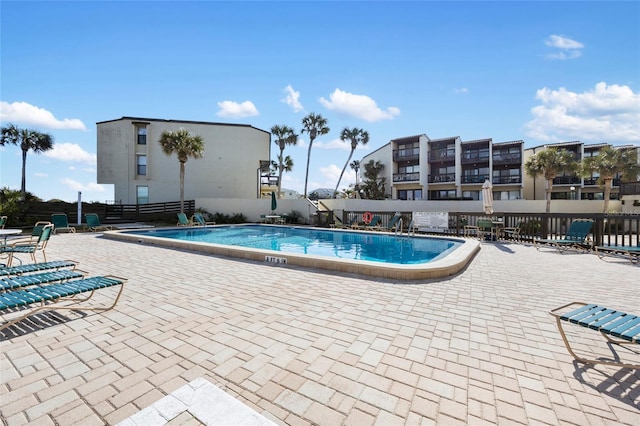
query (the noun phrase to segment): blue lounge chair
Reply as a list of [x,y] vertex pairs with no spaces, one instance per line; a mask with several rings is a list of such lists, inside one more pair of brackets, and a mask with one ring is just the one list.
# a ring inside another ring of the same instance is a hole
[[380,225],[381,217],[378,215],[374,215],[370,223],[364,225],[363,229],[371,229],[376,230],[381,229]]
[[[562,324],[567,322],[600,332],[607,341],[616,344],[640,344],[640,317],[594,304],[589,304],[582,302],[572,302],[551,310],[549,313],[556,318],[557,325],[564,343],[569,353],[578,361],[590,364],[603,364],[634,369],[640,369],[640,364],[633,364],[617,360],[589,359],[577,355],[571,347],[564,330]],[[564,313],[568,308],[574,309]]]
[[55,261],[35,263],[8,267],[0,267],[0,276],[11,276],[34,272],[39,272],[51,270],[57,271],[63,268],[68,268],[75,269],[78,262],[71,260],[65,260],[61,261]]
[[561,251],[564,251],[570,248],[583,249],[587,242],[586,240],[590,232],[593,225],[593,220],[574,220],[563,238],[553,239],[542,239],[534,240],[534,245],[538,251],[543,245],[549,245],[556,248]]
[[53,233],[55,234],[59,231],[65,231],[75,233],[76,231],[75,227],[69,226],[68,219],[67,215],[63,213],[59,214],[51,214],[51,222],[53,223],[54,227]]
[[0,279],[0,291],[5,291],[29,286],[36,285],[40,285],[55,282],[70,281],[68,280],[82,278],[87,274],[82,271],[76,270],[62,269],[55,271],[5,277]]
[[85,213],[85,219],[88,227],[92,232],[96,232],[102,230],[113,230],[112,226],[108,225],[102,225],[98,215],[94,213]]
[[191,221],[194,227],[195,226],[202,226],[215,225],[216,223],[212,221],[206,221],[204,217],[201,213],[195,213],[192,217]]
[[[22,315],[1,325],[0,330],[10,326],[42,310],[59,310],[106,311],[115,307],[122,293],[126,279],[113,276],[99,276],[75,280],[55,283],[38,286],[33,286],[11,291],[0,293],[0,313],[12,312],[16,309],[36,305],[33,309],[28,310]],[[80,304],[92,298],[96,290],[108,288],[116,286],[121,286],[113,303],[107,306],[85,306]],[[82,298],[75,297],[85,293],[89,293],[88,297]]]
[[[395,214],[389,221],[388,225],[385,227],[380,227],[380,230],[383,231],[393,232],[396,231],[402,232],[402,228],[401,215],[399,214]],[[399,229],[395,229],[398,228],[399,226]]]
[[[36,261],[36,253],[41,250],[45,263],[46,261],[46,255],[45,250],[53,229],[53,224],[48,224],[43,227],[37,241],[33,242],[22,242],[20,241],[0,247],[0,253],[4,254],[8,254],[7,266],[11,266],[14,258],[16,254],[30,254],[34,264]],[[18,259],[21,265],[23,263]]]
[[594,246],[594,251],[602,261],[606,256],[622,257],[626,258],[633,264],[640,264],[640,246],[633,246],[611,245],[602,245],[598,246]]
[[184,213],[177,213],[178,220],[177,225],[178,226],[193,226],[193,222],[189,220],[186,214]]

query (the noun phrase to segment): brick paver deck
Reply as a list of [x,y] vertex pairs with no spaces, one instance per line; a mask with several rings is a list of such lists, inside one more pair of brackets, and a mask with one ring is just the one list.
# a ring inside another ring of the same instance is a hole
[[[197,378],[208,380],[276,424],[296,425],[560,424],[565,425],[640,424],[640,372],[607,366],[589,367],[575,363],[566,351],[548,309],[573,300],[596,302],[632,313],[640,312],[640,268],[622,260],[600,260],[593,254],[565,254],[524,245],[486,243],[465,271],[448,279],[407,283],[339,275],[293,267],[236,260],[104,239],[96,233],[54,235],[47,250],[48,259],[74,259],[90,274],[113,274],[130,278],[118,307],[105,313],[63,311],[43,314],[7,329],[0,343],[0,416],[7,425],[117,424]],[[577,329],[569,335],[577,341],[577,348],[610,358],[614,354],[597,333]],[[640,352],[613,346],[619,356],[638,362]],[[113,294],[111,289],[99,293],[97,301],[105,300]],[[199,424],[194,418],[185,415],[185,424]]]

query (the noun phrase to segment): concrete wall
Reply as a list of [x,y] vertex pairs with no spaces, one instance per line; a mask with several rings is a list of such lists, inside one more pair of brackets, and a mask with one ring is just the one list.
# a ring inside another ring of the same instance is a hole
[[306,222],[309,222],[311,216],[316,211],[315,207],[305,199],[281,199],[277,200],[277,210],[271,211],[271,199],[247,199],[227,198],[221,199],[199,198],[195,200],[197,210],[201,208],[212,214],[217,212],[230,215],[237,213],[241,213],[245,215],[250,222],[260,222],[260,215],[278,214],[277,215],[289,214],[293,211],[297,211],[304,217]]
[[[418,211],[441,212],[483,212],[482,201],[449,201],[415,200],[411,201],[403,200],[374,200],[336,199],[334,200],[322,200],[322,204],[335,211],[343,210],[354,211]],[[603,201],[579,200],[551,200],[551,213],[602,213],[603,207]],[[545,200],[496,200],[494,204],[494,213],[540,213],[545,211],[546,205]],[[610,211],[622,212],[622,206],[620,201],[611,200],[609,206]]]
[[[319,202],[321,210],[332,210],[336,215],[341,215],[343,211],[367,211],[378,212],[413,211],[436,212],[465,212],[483,214],[482,201],[440,201],[418,200],[411,201],[401,200],[370,200],[348,199],[326,199]],[[250,222],[260,222],[260,215],[267,215],[271,213],[271,199],[215,199],[197,198],[196,203],[196,208],[202,208],[211,213],[217,212],[230,215],[237,213],[243,213]],[[552,200],[551,207],[551,213],[602,213],[603,201],[571,200]],[[542,200],[507,200],[494,202],[494,210],[496,214],[505,213],[540,213],[545,211],[546,202]],[[277,209],[273,212],[279,215],[288,214],[295,210],[303,216],[306,222],[310,222],[316,211],[312,204],[303,199],[279,199]],[[622,212],[621,202],[611,200],[610,205],[610,211]],[[640,215],[640,207],[636,207],[636,212]]]

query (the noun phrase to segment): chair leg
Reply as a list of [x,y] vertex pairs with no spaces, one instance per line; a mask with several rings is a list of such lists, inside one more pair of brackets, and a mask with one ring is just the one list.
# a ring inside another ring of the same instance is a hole
[[[566,348],[570,355],[571,355],[578,361],[586,364],[590,364],[594,365],[599,364],[608,365],[626,368],[635,369],[640,369],[640,364],[631,364],[620,362],[600,360],[591,359],[587,359],[579,356],[574,352],[566,336],[562,325],[562,321],[559,316],[556,316],[557,325]],[[619,344],[623,343],[626,344],[632,344],[632,342],[621,342],[617,340],[612,339],[605,335],[605,337],[609,342]]]

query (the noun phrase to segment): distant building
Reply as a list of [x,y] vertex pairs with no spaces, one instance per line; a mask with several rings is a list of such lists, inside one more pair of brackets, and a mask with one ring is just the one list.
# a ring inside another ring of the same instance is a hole
[[[553,179],[551,198],[556,199],[579,200],[604,200],[604,188],[598,183],[599,177],[596,173],[588,177],[582,177],[576,173],[565,173]],[[543,150],[550,148],[565,149],[571,153],[577,162],[587,157],[597,156],[601,148],[610,145],[605,143],[595,144],[585,144],[579,141],[570,141],[543,145],[531,148],[525,150],[525,160]],[[545,199],[545,193],[546,183],[543,177],[533,178],[526,175],[525,182],[525,197],[529,199]],[[620,199],[620,191],[621,175],[613,179],[610,198],[616,200]],[[617,149],[634,149],[638,153],[638,147],[628,145],[624,146],[616,146]],[[638,160],[640,165],[640,157]]]
[[268,174],[271,144],[270,132],[255,128],[249,125],[130,117],[116,119],[97,123],[97,182],[103,184],[114,184],[115,203],[130,204],[140,204],[180,200],[179,160],[175,154],[168,156],[162,150],[158,140],[164,131],[176,131],[183,127],[193,135],[200,135],[204,140],[204,156],[200,159],[188,158],[185,170],[185,199],[206,198],[260,198],[262,184]]
[[[385,166],[381,177],[386,177],[387,196],[392,199],[411,200],[448,200],[457,199],[480,200],[482,185],[487,179],[492,183],[494,200],[508,200],[521,199],[540,200],[545,199],[545,181],[540,177],[533,179],[524,172],[525,160],[541,150],[553,147],[567,149],[579,160],[587,156],[598,155],[599,149],[608,144],[584,144],[578,141],[544,145],[539,147],[524,149],[524,142],[520,140],[493,143],[491,138],[468,141],[463,141],[457,136],[438,139],[431,139],[425,134],[394,139],[361,159],[360,163],[363,174],[367,163],[379,161]],[[583,178],[576,174],[565,174],[554,179],[552,199],[603,199],[603,189],[598,183],[598,175]],[[620,178],[613,180],[611,199],[619,199]],[[639,149],[635,146],[625,146],[618,149]]]
[[523,141],[516,141],[493,143],[491,139],[483,139],[471,141],[463,141],[457,136],[438,139],[431,139],[425,134],[394,139],[379,149],[365,156],[360,162],[362,171],[370,160],[379,161],[385,166],[383,173],[387,182],[386,190],[390,198],[406,200],[428,199],[432,200],[451,199],[462,199],[479,200],[483,184],[488,179],[494,183],[494,199],[522,199],[523,174],[522,163]]

